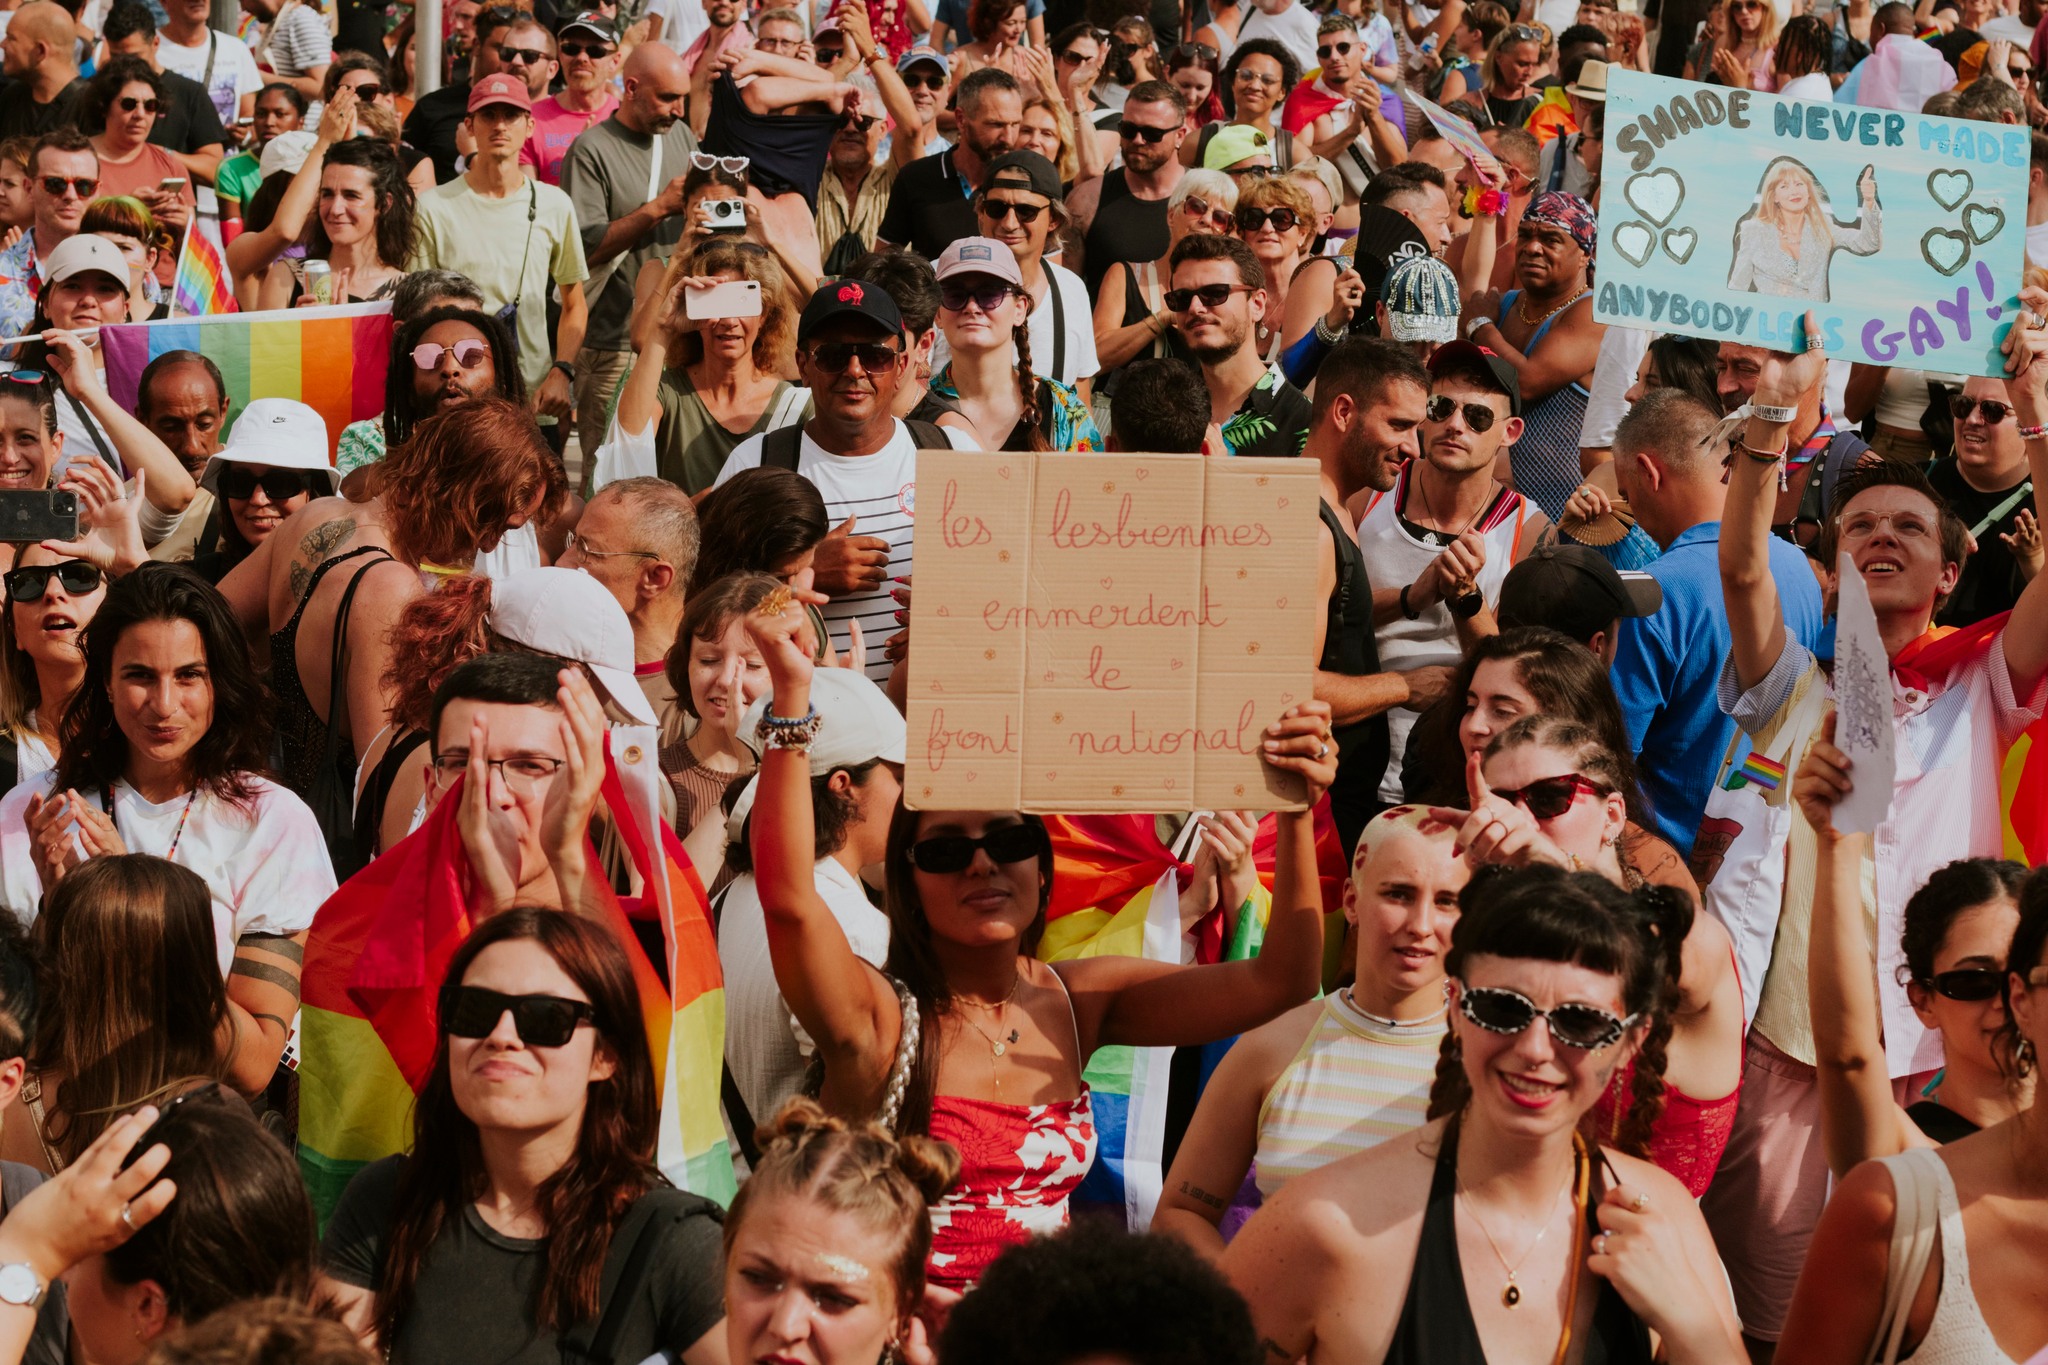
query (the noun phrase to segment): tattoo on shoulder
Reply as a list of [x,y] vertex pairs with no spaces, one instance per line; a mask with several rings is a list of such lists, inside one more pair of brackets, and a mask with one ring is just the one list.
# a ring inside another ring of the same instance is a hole
[[1228,1209],[1228,1201],[1197,1187],[1193,1186],[1191,1182],[1184,1181],[1179,1184],[1179,1192],[1206,1206],[1220,1211]]
[[294,561],[289,568],[289,582],[293,600],[297,601],[304,598],[311,581],[311,572],[304,564]]

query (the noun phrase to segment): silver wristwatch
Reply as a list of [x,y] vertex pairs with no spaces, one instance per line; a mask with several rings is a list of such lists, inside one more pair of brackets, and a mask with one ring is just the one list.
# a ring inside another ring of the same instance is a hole
[[1482,316],[1471,319],[1466,323],[1464,331],[1465,338],[1469,340],[1475,336],[1477,331],[1492,321],[1492,319]]
[[44,1301],[48,1286],[28,1263],[9,1263],[0,1266],[0,1303],[36,1308]]

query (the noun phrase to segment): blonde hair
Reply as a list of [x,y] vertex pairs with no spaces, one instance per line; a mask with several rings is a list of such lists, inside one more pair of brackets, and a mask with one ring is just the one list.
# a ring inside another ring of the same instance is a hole
[[[1539,48],[1539,64],[1551,48],[1549,42],[1543,35],[1548,31],[1542,26],[1533,24],[1511,24],[1500,30],[1488,45],[1480,66],[1482,90],[1491,88],[1497,84],[1499,55],[1506,46],[1534,41]],[[1526,36],[1532,28],[1540,35],[1534,39]]]
[[873,1231],[890,1234],[894,1243],[890,1260],[899,1317],[913,1313],[923,1297],[931,1237],[930,1205],[936,1203],[959,1175],[960,1155],[947,1143],[915,1135],[893,1137],[878,1124],[851,1125],[824,1112],[815,1102],[801,1098],[790,1101],[773,1121],[759,1128],[761,1158],[733,1201],[724,1222],[724,1250],[728,1258],[754,1204],[779,1196],[808,1200],[828,1211],[852,1215]]
[[[1779,32],[1779,19],[1776,5],[1768,0],[1761,5],[1762,19],[1756,39],[1759,50],[1774,48]],[[1725,0],[1726,36],[1722,44],[1732,49],[1737,45],[1741,31],[1735,22],[1734,9],[1737,0]]]
[[1240,191],[1239,206],[1266,209],[1285,207],[1293,210],[1302,223],[1305,241],[1314,235],[1312,230],[1316,212],[1307,191],[1286,176],[1272,176],[1255,179]]
[[1802,216],[1823,244],[1831,240],[1832,230],[1825,204],[1826,197],[1816,178],[1804,166],[1790,158],[1780,158],[1767,172],[1761,185],[1754,217],[1756,221],[1776,227],[1782,220],[1775,200],[1776,189],[1786,179],[1795,174],[1805,179],[1809,189],[1809,202]]
[[1055,162],[1057,172],[1063,184],[1068,184],[1077,179],[1079,166],[1074,125],[1070,113],[1063,103],[1041,94],[1029,97],[1022,103],[1022,111],[1040,108],[1048,110],[1052,115],[1059,143],[1059,152]]
[[1202,168],[1186,169],[1169,197],[1169,210],[1179,210],[1188,197],[1200,197],[1214,207],[1229,212],[1235,209],[1238,198],[1237,182],[1225,172]]
[[[704,276],[729,273],[760,284],[762,313],[752,352],[757,370],[781,375],[793,357],[795,321],[789,306],[786,277],[775,258],[758,244],[717,236],[686,255],[679,252],[672,258],[663,282],[663,298],[673,291],[684,275]],[[679,367],[698,363],[704,357],[702,335],[694,329],[685,333],[679,354],[672,363]]]

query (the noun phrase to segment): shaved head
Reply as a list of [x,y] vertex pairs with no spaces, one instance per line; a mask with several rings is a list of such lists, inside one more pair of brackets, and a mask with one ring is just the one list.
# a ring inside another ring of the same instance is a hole
[[624,95],[619,112],[620,121],[638,134],[661,136],[682,116],[690,82],[689,72],[681,56],[670,47],[657,41],[640,44],[626,59],[621,72]]
[[75,26],[70,14],[59,5],[47,0],[32,0],[19,8],[10,24],[22,24],[22,38],[28,42],[40,42],[49,45],[54,52],[69,52],[68,44],[75,38]]

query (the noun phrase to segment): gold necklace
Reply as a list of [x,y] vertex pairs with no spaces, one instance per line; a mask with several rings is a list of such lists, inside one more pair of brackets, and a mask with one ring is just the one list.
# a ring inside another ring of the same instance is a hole
[[[1573,1175],[1561,1189],[1549,1210],[1543,1227],[1517,1260],[1511,1265],[1479,1215],[1476,1203],[1470,1200],[1454,1167],[1454,1182],[1457,1195],[1467,1198],[1467,1212],[1508,1274],[1501,1296],[1502,1305],[1512,1309],[1519,1305],[1523,1295],[1517,1283],[1517,1272],[1528,1261],[1554,1224],[1556,1209],[1567,1194],[1579,1185],[1584,1158],[1576,1143]],[[1571,1268],[1576,1275],[1576,1259]]]
[[972,1018],[967,1018],[967,1023],[989,1043],[993,1058],[1000,1058],[1005,1055],[1008,1048],[1020,1041],[1020,1032],[1012,1027],[1005,1038],[1001,1032],[1003,1018],[1008,1006],[1016,996],[1021,980],[1021,971],[1015,978],[1009,992],[1000,1000],[991,1005],[960,996],[954,997],[963,1005],[974,1009],[989,1010],[996,1013],[998,1033],[991,1034]]
[[1531,326],[1538,326],[1574,302],[1585,291],[1581,290],[1570,291],[1564,300],[1537,318],[1532,319],[1527,312],[1528,291],[1524,290],[1518,299],[1516,310],[1521,323]]

